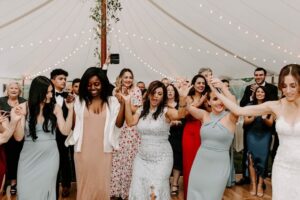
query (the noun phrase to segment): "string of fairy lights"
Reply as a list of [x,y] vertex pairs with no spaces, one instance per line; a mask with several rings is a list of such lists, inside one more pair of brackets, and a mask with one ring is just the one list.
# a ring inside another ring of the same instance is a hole
[[10,50],[21,48],[31,47],[35,47],[40,46],[45,44],[50,43],[57,41],[67,40],[69,39],[81,37],[81,36],[92,32],[92,29],[86,29],[88,30],[83,30],[78,33],[68,34],[67,34],[63,36],[59,36],[54,38],[50,38],[42,40],[27,42],[28,43],[14,44],[8,46],[10,47],[0,47],[0,53],[4,53]]
[[142,64],[150,70],[158,74],[162,77],[167,78],[172,81],[173,81],[175,80],[176,79],[163,73],[159,70],[157,69],[161,67],[155,67],[150,64],[144,59],[137,54],[136,52],[123,42],[123,40],[116,34],[114,34],[114,36],[122,47],[132,56],[136,59]]
[[[202,11],[200,12],[206,12],[210,14],[211,16],[216,18],[231,27],[238,32],[248,36],[252,37],[261,43],[262,43],[276,50],[280,51],[285,54],[287,54],[298,59],[300,58],[300,53],[295,52],[274,41],[269,40],[265,37],[259,34],[254,31],[250,31],[246,26],[236,22],[234,20],[220,12],[212,8],[207,5],[203,5],[205,4],[200,2],[199,7]],[[285,63],[288,61],[282,61]]]
[[[258,34],[254,31],[250,30],[247,26],[237,22],[219,11],[202,2],[199,4],[199,8],[208,13],[213,17],[217,18],[224,23],[232,27],[239,32],[254,38],[258,41],[267,45],[272,48],[282,52],[283,53],[299,59],[300,57],[300,53],[296,53],[296,52],[284,47],[278,43],[270,40],[263,36]],[[191,45],[187,46],[173,42],[164,41],[153,37],[148,37],[134,33],[130,33],[127,31],[124,32],[118,28],[117,32],[126,36],[154,43],[160,45],[172,48],[176,48],[187,51],[195,51],[199,53],[204,53],[213,55],[217,56],[232,57],[236,59],[237,55],[231,55],[225,52],[219,51],[213,51],[207,48],[199,48]],[[81,36],[92,32],[92,28],[85,30],[81,30],[80,32],[57,37],[17,44],[13,44],[6,47],[0,45],[0,55],[8,51],[15,49],[22,48],[35,47],[46,44],[58,41],[81,37]],[[66,54],[51,65],[50,65],[39,71],[33,74],[26,76],[25,79],[31,79],[37,76],[47,72],[53,68],[64,63],[77,53],[92,40],[93,36],[88,38],[81,43],[70,52]],[[172,80],[175,78],[168,76],[157,69],[159,67],[154,67],[147,62],[142,58],[136,54],[133,50],[122,41],[119,36],[115,34],[114,37],[116,37],[121,46],[125,48],[129,53],[131,55],[141,62],[145,66],[149,69],[163,77],[166,77]],[[276,63],[286,63],[291,62],[286,59],[280,61],[278,60],[261,57],[247,56],[245,55],[240,57],[248,60],[257,61],[267,62],[275,64]],[[115,29],[111,28],[110,33]]]
[[[82,42],[77,46],[74,48],[68,53],[63,56],[55,62],[53,63],[55,64],[50,65],[39,71],[35,73],[24,77],[26,81],[27,80],[32,79],[35,77],[50,71],[51,70],[56,67],[60,65],[60,66],[64,64],[64,63],[70,59],[80,51],[92,41],[95,35],[91,35],[93,36],[90,36]],[[91,28],[89,32],[92,32]]]
[[[224,53],[217,51],[213,51],[209,49],[195,47],[193,46],[185,46],[181,44],[178,44],[174,42],[169,42],[160,40],[156,38],[150,37],[146,37],[142,35],[139,35],[135,33],[130,33],[127,31],[125,31],[125,32],[119,29],[117,31],[118,33],[122,33],[127,36],[142,40],[146,40],[146,41],[154,43],[158,45],[167,46],[174,48],[177,48],[182,50],[195,51],[199,53],[204,53],[213,55],[217,56],[222,55],[225,57],[231,56],[236,59],[237,55],[231,55],[225,52],[226,53]],[[245,59],[249,59],[254,61],[258,61],[260,60],[265,63],[267,62],[275,64],[276,63],[278,63],[278,61],[274,59],[270,59],[254,57],[246,56],[240,56]],[[287,60],[284,60],[281,62],[285,64],[289,62]]]

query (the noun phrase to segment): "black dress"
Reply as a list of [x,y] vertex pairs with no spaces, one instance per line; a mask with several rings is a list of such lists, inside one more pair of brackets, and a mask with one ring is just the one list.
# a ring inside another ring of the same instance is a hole
[[[14,139],[14,137],[11,137],[8,142],[4,144],[5,151],[6,155],[7,168],[6,179],[9,180],[17,179],[17,169],[20,153],[22,149],[24,141],[19,142]],[[8,97],[6,96],[0,98],[0,109],[6,111],[11,111],[12,107],[8,104]],[[19,104],[20,104],[26,101],[24,98],[20,97],[18,99]]]
[[[182,138],[185,121],[183,118],[181,121],[181,124],[175,126],[175,125],[170,127],[170,132],[169,141],[172,147],[173,153],[173,157],[174,161],[173,168],[174,169],[181,171],[182,171],[182,161]],[[178,109],[178,106],[176,106],[176,109]]]

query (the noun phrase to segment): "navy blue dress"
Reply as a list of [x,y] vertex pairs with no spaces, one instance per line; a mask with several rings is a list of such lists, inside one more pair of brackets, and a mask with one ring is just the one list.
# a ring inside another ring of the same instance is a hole
[[247,133],[247,139],[248,155],[251,155],[254,165],[256,172],[260,177],[264,178],[265,176],[265,170],[267,166],[269,152],[271,139],[272,137],[272,128],[266,125],[263,121],[262,116],[257,116],[259,117],[255,117],[254,121],[250,124],[246,126],[245,125],[245,130]]

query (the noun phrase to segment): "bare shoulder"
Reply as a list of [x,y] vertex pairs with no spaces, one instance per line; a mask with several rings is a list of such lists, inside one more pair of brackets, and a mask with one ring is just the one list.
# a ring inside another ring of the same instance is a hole
[[268,107],[272,110],[273,114],[278,115],[280,111],[280,109],[284,100],[282,99],[279,100],[269,101],[265,103]]

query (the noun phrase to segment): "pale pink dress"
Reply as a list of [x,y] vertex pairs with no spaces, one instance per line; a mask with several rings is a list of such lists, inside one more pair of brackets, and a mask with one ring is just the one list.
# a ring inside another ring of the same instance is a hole
[[111,175],[112,157],[112,153],[104,153],[103,143],[104,129],[106,117],[106,104],[103,110],[99,115],[89,111],[85,107],[84,114],[83,139],[81,148],[81,152],[75,153],[75,162],[77,182],[77,200],[110,200],[110,183]]

